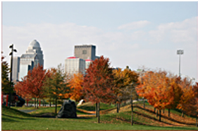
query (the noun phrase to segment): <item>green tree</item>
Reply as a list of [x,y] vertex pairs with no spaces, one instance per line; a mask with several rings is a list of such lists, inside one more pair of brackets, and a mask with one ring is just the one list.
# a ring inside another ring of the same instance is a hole
[[55,114],[57,114],[57,101],[58,99],[62,99],[64,98],[64,94],[69,93],[70,89],[70,88],[67,83],[67,75],[66,75],[61,67],[61,64],[60,66],[59,64],[57,69],[53,68],[52,67],[49,71],[49,77],[46,78],[44,84],[44,89],[46,97],[55,99]]
[[2,75],[1,73],[2,77],[1,75],[2,85],[2,92],[7,94],[11,92],[11,93],[15,92],[13,90],[13,87],[12,87],[8,76],[10,72],[10,68],[8,68],[8,64],[5,60],[4,62],[4,58],[6,57],[2,56],[1,59]]

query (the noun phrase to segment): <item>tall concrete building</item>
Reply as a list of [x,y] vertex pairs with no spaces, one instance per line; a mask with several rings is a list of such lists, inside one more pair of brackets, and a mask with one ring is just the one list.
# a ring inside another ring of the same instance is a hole
[[75,57],[77,57],[85,60],[88,59],[95,60],[96,56],[95,57],[96,51],[96,46],[92,45],[75,45],[75,47],[74,51]]
[[39,65],[43,65],[44,63],[43,57],[43,53],[40,47],[40,44],[35,40],[34,40],[29,44],[28,49],[27,49],[25,54],[22,54],[21,58],[20,56],[20,61],[19,76],[19,81],[21,81],[21,77],[22,78],[27,75],[28,71],[33,69],[33,68],[39,64]]
[[12,76],[12,81],[14,82],[18,81],[19,74],[18,76],[19,73],[20,63],[20,57],[13,57],[13,63]]
[[85,74],[85,60],[82,59],[77,57],[67,57],[69,58],[65,59],[65,73],[69,75],[73,75],[73,74],[81,72],[83,74]]

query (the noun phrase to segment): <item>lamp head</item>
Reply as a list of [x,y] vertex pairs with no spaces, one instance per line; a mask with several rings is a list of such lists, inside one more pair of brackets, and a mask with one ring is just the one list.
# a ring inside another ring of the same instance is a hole
[[13,48],[13,44],[9,46],[9,48]]

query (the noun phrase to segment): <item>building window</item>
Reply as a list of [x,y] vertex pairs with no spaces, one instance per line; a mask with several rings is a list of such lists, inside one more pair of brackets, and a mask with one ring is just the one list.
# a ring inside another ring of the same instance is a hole
[[87,54],[87,51],[85,50],[83,50],[82,54]]

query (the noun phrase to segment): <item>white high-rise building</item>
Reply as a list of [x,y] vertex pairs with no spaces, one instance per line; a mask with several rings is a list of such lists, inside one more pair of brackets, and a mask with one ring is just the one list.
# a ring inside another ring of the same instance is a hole
[[33,69],[33,68],[39,64],[40,65],[44,66],[43,53],[40,47],[40,44],[35,40],[34,40],[29,44],[28,49],[27,49],[25,54],[22,54],[21,58],[20,56],[20,61],[19,76],[19,81],[21,81],[21,77],[22,78],[27,75],[28,71]]
[[85,74],[85,60],[82,59],[77,57],[67,57],[69,58],[65,59],[65,73],[70,75],[74,75],[73,74],[81,72],[83,74]]
[[33,40],[29,45],[27,51],[26,49],[26,54],[33,54],[31,55],[36,54],[37,54],[38,59],[39,61],[39,65],[42,65],[44,67],[43,53],[40,46],[39,42],[35,40]]
[[85,69],[88,69],[90,64],[92,61],[93,60],[87,59],[85,61]]

